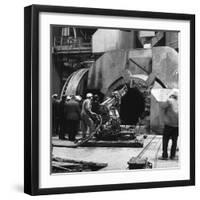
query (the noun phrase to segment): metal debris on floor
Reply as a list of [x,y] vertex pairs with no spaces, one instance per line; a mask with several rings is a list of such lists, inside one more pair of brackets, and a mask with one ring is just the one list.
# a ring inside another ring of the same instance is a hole
[[96,171],[105,167],[109,164],[105,163],[90,162],[79,160],[65,159],[57,157],[54,157],[52,160],[52,173],[61,173],[74,172],[91,171]]

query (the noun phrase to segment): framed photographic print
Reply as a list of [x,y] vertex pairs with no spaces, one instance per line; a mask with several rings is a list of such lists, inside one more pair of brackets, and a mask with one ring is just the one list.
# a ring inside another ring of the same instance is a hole
[[118,190],[163,187],[195,185],[195,16],[190,14],[182,14],[102,9],[91,8],[33,5],[25,8],[24,29],[25,40],[24,47],[25,90],[24,147],[24,192],[33,195]]

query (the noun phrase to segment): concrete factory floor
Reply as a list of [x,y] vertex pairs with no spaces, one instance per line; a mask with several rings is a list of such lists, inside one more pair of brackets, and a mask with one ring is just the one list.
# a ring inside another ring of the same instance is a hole
[[[53,137],[53,153],[52,151],[54,157],[59,157],[65,159],[79,160],[92,162],[103,163],[108,163],[107,167],[100,169],[101,171],[110,170],[124,170],[129,168],[127,162],[133,157],[141,156],[139,158],[148,158],[148,161],[152,163],[153,168],[175,168],[179,167],[179,162],[178,158],[174,160],[160,160],[159,158],[162,154],[162,136],[156,135],[149,135],[144,141],[144,146],[139,148],[115,147],[84,147],[70,148],[64,146],[68,146],[73,143],[66,140],[64,141],[59,140],[57,137]],[[169,144],[169,149],[171,146],[171,141]],[[179,153],[177,151],[177,156]]]

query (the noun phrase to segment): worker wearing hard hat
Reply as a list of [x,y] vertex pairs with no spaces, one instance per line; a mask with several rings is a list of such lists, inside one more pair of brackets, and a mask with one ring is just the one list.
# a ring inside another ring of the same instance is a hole
[[69,100],[65,102],[64,113],[65,111],[65,119],[67,127],[68,139],[71,141],[75,141],[75,138],[78,132],[79,125],[80,119],[80,112],[81,112],[79,104],[76,100],[74,95],[73,94]]
[[86,95],[86,99],[83,101],[81,113],[82,124],[83,138],[85,138],[87,134],[87,132],[88,130],[90,135],[93,132],[94,128],[94,120],[93,122],[92,118],[97,115],[91,110],[92,106],[92,100],[93,96],[92,93],[87,93]]
[[170,154],[170,159],[175,159],[175,155],[177,146],[178,132],[178,91],[177,89],[173,89],[169,94],[167,99],[166,102],[162,102],[161,107],[163,109],[164,121],[163,141],[163,150],[162,159],[168,159],[168,147],[169,139],[172,139],[172,144]]

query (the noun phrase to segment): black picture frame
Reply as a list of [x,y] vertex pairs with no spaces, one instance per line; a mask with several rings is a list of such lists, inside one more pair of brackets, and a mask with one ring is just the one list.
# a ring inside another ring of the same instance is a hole
[[[66,193],[89,192],[101,191],[120,190],[135,189],[169,187],[180,186],[195,185],[195,15],[187,14],[164,13],[156,12],[150,12],[123,10],[99,9],[94,8],[72,7],[53,6],[41,5],[32,5],[24,8],[24,93],[24,167],[24,192],[31,195],[38,195],[53,194]],[[187,20],[190,24],[190,179],[185,180],[154,182],[138,183],[118,184],[100,185],[73,187],[51,188],[39,188],[39,113],[39,15],[41,12],[56,13],[66,13],[85,14],[116,17],[115,16],[148,18],[178,20]]]

